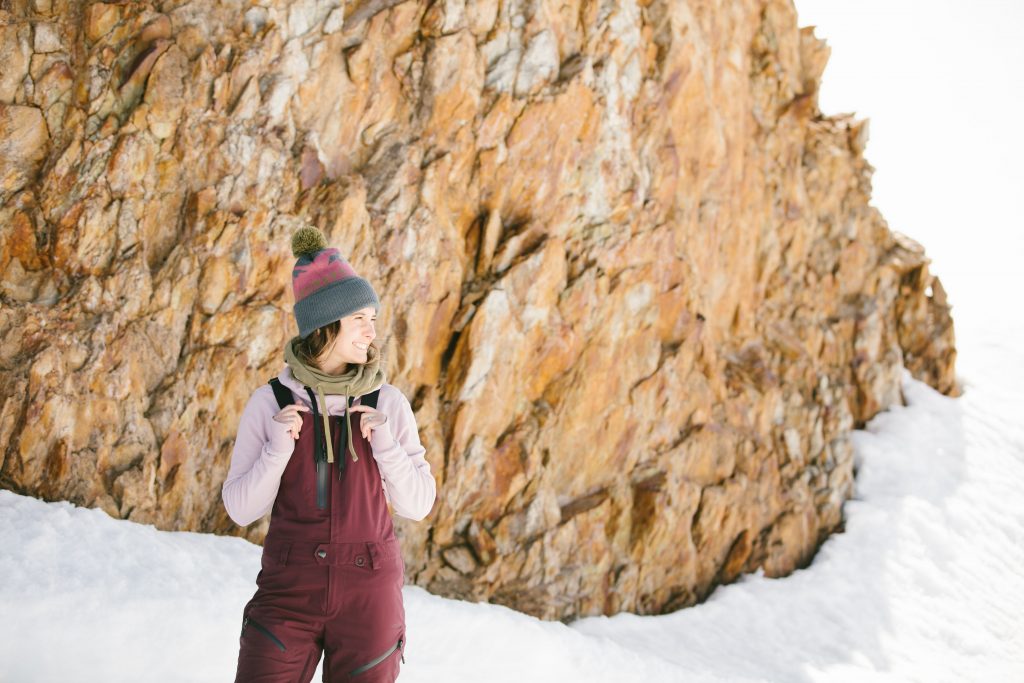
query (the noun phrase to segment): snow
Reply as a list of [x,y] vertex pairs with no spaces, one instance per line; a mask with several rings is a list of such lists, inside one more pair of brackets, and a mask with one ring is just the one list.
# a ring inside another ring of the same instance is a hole
[[[409,641],[402,681],[479,681],[537,681],[893,681],[1024,680],[1024,503],[1024,431],[1006,410],[1003,389],[974,386],[959,400],[943,396],[905,374],[903,388],[907,405],[887,410],[854,435],[858,474],[855,498],[846,504],[846,530],[825,542],[811,566],[781,580],[752,575],[719,589],[702,605],[655,618],[627,615],[583,619],[571,625],[541,621],[502,607],[444,599],[412,586],[405,589]],[[224,681],[233,675],[242,608],[252,594],[261,548],[240,539],[183,532],[164,532],[65,503],[48,503],[0,490],[0,601],[5,617],[0,624],[0,654],[4,681]],[[1024,351],[1003,349],[1012,380],[1021,381]]]
[[[800,0],[801,24],[817,24],[834,49],[821,97],[824,111],[845,111],[829,88],[853,99],[873,121],[867,157],[880,168],[874,179],[876,202],[893,226],[925,244],[954,304],[963,397],[950,399],[904,375],[905,403],[880,414],[853,437],[858,471],[854,498],[845,505],[846,530],[827,539],[810,567],[778,580],[754,574],[717,590],[701,605],[656,618],[627,615],[583,619],[571,625],[540,621],[502,607],[444,599],[412,586],[405,591],[409,641],[401,681],[794,681],[1024,681],[1024,366],[1024,315],[1020,311],[1021,214],[1016,191],[1022,184],[1020,121],[1024,112],[1019,41],[998,38],[1020,23],[1021,10],[1011,3],[979,2],[952,13],[952,3],[931,3],[927,12],[904,0],[834,3]],[[0,490],[0,681],[224,681],[233,678],[242,608],[253,592],[261,548],[239,539],[180,532],[164,532],[63,503],[47,503]],[[967,74],[986,88],[962,98],[941,85]],[[917,141],[929,138],[950,157],[940,169]]]
[[1024,583],[1015,569],[1024,561],[1024,499],[1011,494],[1024,480],[1021,449],[989,449],[980,443],[991,430],[975,394],[959,400],[944,397],[906,376],[903,388],[908,405],[882,413],[854,437],[858,474],[855,498],[846,504],[846,531],[826,542],[810,567],[780,581],[755,576],[718,590],[704,606],[657,618],[620,617],[582,620],[577,629],[656,654],[665,652],[680,665],[730,678],[738,674],[771,681],[896,680],[1013,680],[1024,675]]

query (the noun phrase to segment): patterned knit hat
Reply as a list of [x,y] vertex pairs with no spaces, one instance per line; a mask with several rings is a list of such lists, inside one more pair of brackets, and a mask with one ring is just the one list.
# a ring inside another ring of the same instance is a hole
[[380,305],[379,300],[371,285],[364,279],[359,277],[337,249],[326,247],[324,236],[315,227],[307,226],[296,232],[292,241],[292,250],[297,259],[293,272],[293,286],[295,299],[294,312],[301,337],[305,337],[320,327],[327,325],[370,305],[379,311]]

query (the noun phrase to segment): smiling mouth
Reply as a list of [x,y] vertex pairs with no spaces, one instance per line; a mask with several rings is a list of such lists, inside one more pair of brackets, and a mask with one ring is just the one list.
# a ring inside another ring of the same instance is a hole
[[362,344],[355,342],[352,344],[357,348],[364,351],[368,350],[369,345],[367,344]]

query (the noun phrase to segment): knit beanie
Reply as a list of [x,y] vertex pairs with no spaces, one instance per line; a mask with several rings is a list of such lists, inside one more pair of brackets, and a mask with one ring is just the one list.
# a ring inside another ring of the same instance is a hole
[[328,248],[321,232],[311,225],[297,230],[292,241],[292,250],[297,259],[293,272],[293,287],[295,299],[294,312],[301,337],[305,337],[320,327],[327,325],[370,305],[379,311],[380,305],[379,300],[371,285],[357,275],[350,265],[335,248]]

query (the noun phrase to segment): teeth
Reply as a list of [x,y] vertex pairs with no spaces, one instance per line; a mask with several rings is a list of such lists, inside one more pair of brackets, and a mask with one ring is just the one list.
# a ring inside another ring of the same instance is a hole
[[353,345],[362,350],[367,350],[368,348],[368,344],[353,343],[355,344]]

